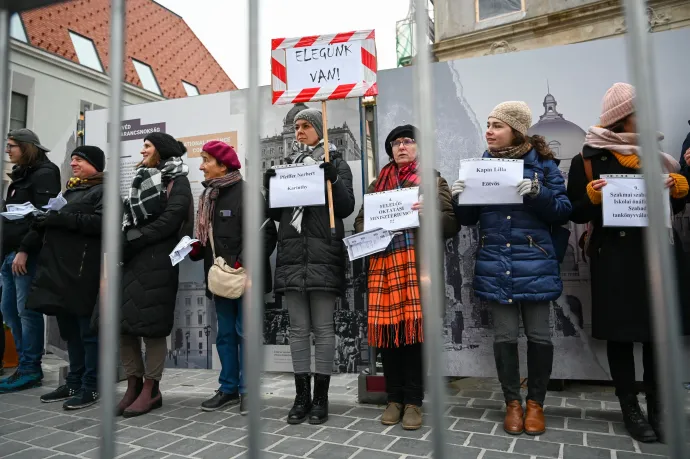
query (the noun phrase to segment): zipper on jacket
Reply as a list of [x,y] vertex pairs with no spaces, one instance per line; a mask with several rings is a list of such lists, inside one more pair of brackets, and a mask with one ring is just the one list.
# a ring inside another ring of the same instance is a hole
[[85,259],[86,253],[88,246],[88,244],[85,244],[82,256],[82,258],[79,271],[79,277],[81,277],[83,270]]
[[547,251],[534,241],[531,235],[528,235],[527,238],[529,241],[529,246],[532,247],[536,247],[540,250],[546,255],[548,256],[548,255]]
[[487,235],[483,235],[481,238],[481,245],[482,249],[484,247],[484,243],[486,236]]
[[308,259],[308,245],[306,236],[302,235],[303,247],[304,256],[303,257],[304,264],[303,265],[303,270],[304,272],[302,282],[303,283],[302,288],[302,292],[306,292],[306,281],[307,277]]

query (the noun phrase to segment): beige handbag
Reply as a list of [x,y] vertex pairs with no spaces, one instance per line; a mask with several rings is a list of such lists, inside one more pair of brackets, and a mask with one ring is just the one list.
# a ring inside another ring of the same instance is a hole
[[208,273],[208,288],[214,295],[230,299],[236,299],[241,297],[244,293],[247,279],[246,269],[243,267],[236,269],[227,264],[223,257],[216,257],[215,253],[214,238],[212,224],[209,233],[214,262]]

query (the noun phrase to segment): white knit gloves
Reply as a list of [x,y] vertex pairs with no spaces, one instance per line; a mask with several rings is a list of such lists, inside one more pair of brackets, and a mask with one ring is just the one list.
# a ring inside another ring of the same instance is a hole
[[465,190],[465,181],[460,179],[454,182],[451,188],[451,193],[454,198]]
[[517,185],[517,191],[520,196],[526,196],[534,197],[538,195],[540,191],[540,184],[538,180],[522,179],[524,180],[519,181]]

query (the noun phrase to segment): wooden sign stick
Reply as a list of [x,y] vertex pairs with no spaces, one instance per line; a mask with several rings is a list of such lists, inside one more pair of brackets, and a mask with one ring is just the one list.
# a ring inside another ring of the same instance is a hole
[[[324,152],[325,152],[324,157],[325,162],[330,162],[330,147],[328,139],[328,129],[327,108],[325,99],[322,103],[322,114],[323,130]],[[326,181],[327,187],[327,193],[329,212],[330,227],[331,231],[331,236],[335,237],[336,233],[334,217],[334,210],[332,192],[332,185],[329,179]]]

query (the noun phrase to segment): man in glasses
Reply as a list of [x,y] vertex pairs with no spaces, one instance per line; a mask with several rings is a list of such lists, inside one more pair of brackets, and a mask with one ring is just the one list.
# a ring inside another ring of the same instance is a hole
[[[2,293],[0,306],[5,323],[10,327],[19,357],[19,363],[16,373],[0,382],[0,393],[8,393],[26,389],[40,385],[43,375],[41,368],[41,360],[44,347],[44,319],[42,314],[24,308],[35,272],[37,255],[41,245],[40,235],[31,229],[33,214],[27,214],[23,218],[13,219],[3,218],[2,245],[2,264],[0,270],[2,277]],[[60,170],[46,156],[48,149],[41,145],[38,136],[29,129],[16,129],[8,134],[5,150],[13,167],[10,177],[11,181],[2,211],[7,211],[7,205],[30,203],[39,210],[61,191]]]

